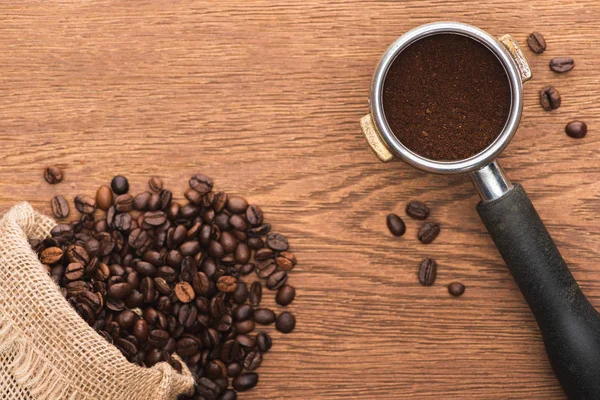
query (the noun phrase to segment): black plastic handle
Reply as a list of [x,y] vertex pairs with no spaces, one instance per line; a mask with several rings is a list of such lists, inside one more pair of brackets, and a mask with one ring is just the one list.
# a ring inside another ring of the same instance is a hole
[[589,302],[573,277],[523,188],[516,183],[514,188],[497,200],[478,204],[477,209],[484,223],[534,314],[542,334],[547,354],[556,375],[569,399],[600,400],[600,315]]

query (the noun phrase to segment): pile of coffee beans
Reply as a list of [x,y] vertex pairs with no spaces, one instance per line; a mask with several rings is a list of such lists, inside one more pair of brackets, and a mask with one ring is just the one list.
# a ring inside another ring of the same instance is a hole
[[[250,204],[243,198],[213,191],[213,181],[206,176],[197,173],[189,181],[190,188],[183,194],[188,202],[181,204],[173,200],[172,192],[164,188],[161,180],[155,177],[148,182],[149,190],[135,195],[129,194],[129,183],[125,177],[116,176],[109,185],[100,186],[95,196],[79,195],[73,203],[82,217],[71,223],[59,223],[51,232],[51,237],[32,245],[54,281],[61,289],[64,296],[84,320],[108,341],[114,344],[129,361],[147,367],[167,361],[178,371],[183,367],[173,355],[177,354],[187,365],[196,379],[195,395],[190,400],[236,400],[237,393],[253,388],[259,380],[256,370],[273,344],[267,332],[253,333],[257,325],[274,325],[282,333],[292,332],[297,321],[289,311],[277,312],[260,305],[265,288],[275,293],[275,302],[284,308],[294,300],[296,292],[288,283],[288,272],[296,266],[296,259],[283,235],[271,231],[271,226],[265,222],[260,207]],[[62,219],[69,215],[69,203],[58,195],[51,202],[54,215]],[[44,174],[48,182],[59,183],[60,170],[51,166]]]
[[[418,276],[419,282],[425,286],[430,286],[434,284],[437,274],[437,262],[430,258],[426,258],[421,263],[419,267]],[[417,238],[424,244],[430,244],[436,239],[441,230],[440,225],[434,222],[425,222],[418,231]],[[413,200],[408,203],[405,209],[407,215],[413,219],[422,221],[427,219],[430,214],[430,209],[426,204],[420,201]],[[398,237],[403,236],[406,231],[406,225],[402,218],[395,214],[389,214],[386,218],[386,223],[389,230],[394,236]],[[455,296],[459,296],[463,294],[465,290],[464,285],[454,282],[448,288],[449,292]],[[456,284],[462,285],[462,291],[458,290]]]
[[[547,111],[555,110],[561,106],[562,100],[561,95],[555,87],[549,85],[540,90],[540,103],[543,109]],[[574,59],[570,57],[555,57],[550,60],[549,66],[552,71],[559,73],[564,73],[573,69],[575,65]],[[572,138],[580,139],[586,136],[587,132],[587,126],[585,122],[575,120],[567,123],[565,129],[565,133]],[[532,52],[536,54],[541,54],[546,50],[547,46],[546,41],[542,34],[538,32],[532,32],[527,39],[527,43]]]

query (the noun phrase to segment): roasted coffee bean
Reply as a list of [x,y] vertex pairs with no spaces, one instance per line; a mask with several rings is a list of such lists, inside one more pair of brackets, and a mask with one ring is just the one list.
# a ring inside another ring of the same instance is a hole
[[270,224],[264,224],[257,227],[254,227],[248,230],[247,233],[249,237],[259,237],[264,236],[268,234],[271,228]]
[[178,354],[182,357],[188,357],[193,355],[197,353],[200,349],[198,342],[191,338],[185,337],[178,340],[176,346],[176,350]]
[[255,322],[263,325],[267,325],[271,324],[275,321],[276,317],[275,313],[271,310],[266,308],[257,308],[254,312],[254,320]]
[[191,188],[184,193],[184,197],[192,204],[197,205],[195,206],[200,206],[202,202],[202,194],[201,194],[197,191]]
[[258,348],[262,353],[266,353],[267,352],[271,349],[272,345],[272,341],[270,336],[265,332],[261,332],[256,335],[256,344]]
[[236,331],[240,334],[246,334],[254,330],[255,326],[255,322],[252,320],[248,320],[244,321],[235,323],[235,327]]
[[132,328],[135,322],[137,317],[135,313],[129,310],[125,310],[120,313],[117,316],[115,320],[120,326],[122,330],[123,329],[128,330]]
[[439,235],[440,231],[440,225],[436,223],[425,223],[420,229],[417,236],[420,241],[424,244],[428,244],[432,242]]
[[75,206],[78,211],[83,214],[89,214],[93,213],[96,209],[96,201],[92,197],[83,195],[79,195],[75,197]]
[[257,369],[260,365],[262,361],[262,355],[260,351],[256,350],[251,350],[246,356],[244,360],[244,368],[249,371],[253,371]]
[[194,292],[200,295],[204,296],[209,294],[211,290],[210,284],[210,280],[207,275],[203,272],[198,272],[194,275],[193,282],[193,288]]
[[171,294],[172,291],[170,286],[163,277],[158,277],[154,279],[154,281],[155,287],[157,291],[163,295],[167,296]]
[[149,211],[144,214],[143,219],[146,224],[152,227],[156,227],[161,225],[165,223],[167,219],[165,213],[162,211]]
[[262,211],[259,206],[254,205],[250,205],[246,210],[246,218],[249,224],[254,227],[257,226],[261,225],[263,221],[263,215]]
[[50,166],[44,169],[44,178],[48,183],[53,185],[58,183],[62,181],[63,179],[63,174],[60,168],[56,166]]
[[163,188],[163,183],[161,179],[155,176],[149,179],[148,184],[149,188],[154,192],[160,192]]
[[268,247],[275,251],[286,251],[289,246],[287,238],[280,234],[276,233],[267,234],[266,243]]
[[257,237],[252,237],[248,238],[248,247],[253,250],[257,250],[262,248],[264,247],[264,243],[262,239]]
[[567,72],[573,69],[575,65],[573,58],[569,57],[556,57],[551,60],[549,65],[552,71],[560,73]]
[[222,258],[225,254],[224,250],[220,243],[216,240],[212,240],[209,245],[209,254],[213,257],[218,259]]
[[172,192],[168,190],[164,189],[160,191],[159,196],[159,202],[158,206],[160,210],[167,210],[172,200]]
[[585,122],[581,121],[571,121],[566,125],[565,130],[566,134],[571,137],[579,139],[585,137],[587,133],[587,125]]
[[96,203],[98,208],[106,212],[112,205],[113,201],[113,193],[110,187],[106,185],[101,185],[98,189],[96,193]]
[[543,36],[538,32],[534,32],[529,35],[527,39],[527,43],[529,47],[534,53],[539,54],[543,53],[546,49],[546,42]]
[[114,193],[118,195],[121,195],[127,193],[129,189],[129,184],[127,178],[124,177],[119,175],[114,177],[111,182],[111,187]]
[[160,329],[154,329],[149,332],[148,338],[148,342],[153,346],[159,348],[161,348],[166,345],[170,337],[167,331]]
[[219,318],[228,311],[227,306],[225,303],[225,293],[220,293],[212,298],[210,302],[210,312],[213,317]]
[[240,334],[235,337],[235,339],[244,350],[246,352],[250,349],[256,346],[256,339],[253,337],[246,334]]
[[174,291],[177,297],[177,299],[183,303],[188,303],[194,300],[195,296],[194,290],[188,282],[183,281],[176,283]]
[[122,300],[126,298],[132,292],[133,288],[130,283],[125,282],[120,283],[116,283],[108,287],[107,292],[108,296],[114,299],[118,300]]
[[246,283],[239,281],[238,282],[236,289],[233,293],[233,299],[236,304],[242,304],[247,300],[248,296],[248,289]]
[[54,216],[59,219],[65,218],[70,214],[70,209],[68,203],[64,197],[59,195],[54,197],[51,202],[51,206],[52,210]]
[[186,257],[187,256],[193,256],[200,252],[201,251],[201,247],[200,243],[194,240],[193,240],[183,243],[180,247],[180,251],[182,256]]
[[419,275],[418,273],[420,283],[425,286],[431,286],[435,282],[437,270],[437,264],[435,260],[427,258],[420,264]]
[[88,283],[84,281],[74,281],[66,284],[66,286],[67,292],[69,296],[76,296],[80,295],[84,292],[89,290],[90,288]]
[[176,250],[172,250],[167,253],[165,260],[167,264],[171,267],[171,271],[174,268],[180,268],[184,258],[182,254],[178,251]]
[[406,211],[407,215],[414,219],[421,220],[426,220],[430,213],[430,210],[428,206],[422,202],[418,201],[410,201],[406,207]]
[[285,284],[288,278],[287,272],[282,270],[279,270],[269,275],[266,284],[267,288],[271,290],[276,290],[278,289]]
[[406,227],[404,222],[398,215],[394,214],[389,214],[386,219],[388,230],[395,236],[399,237],[403,235],[406,231]]
[[148,276],[152,277],[156,275],[157,271],[157,268],[152,264],[148,262],[144,261],[138,261],[135,266],[135,270],[141,275],[145,277]]
[[239,392],[243,392],[251,389],[257,385],[259,379],[258,374],[251,372],[248,373],[244,373],[235,378],[232,383],[233,388]]
[[251,273],[255,270],[255,264],[253,263],[249,263],[241,266],[238,271],[241,276],[245,276],[250,274]]
[[465,286],[461,283],[457,282],[453,282],[448,286],[448,290],[451,295],[457,297],[462,295],[465,291]]
[[237,393],[235,390],[229,389],[224,391],[219,400],[237,400]]
[[236,377],[240,375],[242,371],[242,365],[236,362],[233,362],[227,366],[227,376],[231,378],[232,378]]
[[191,188],[195,190],[201,194],[205,194],[212,190],[213,183],[211,179],[201,174],[196,174],[190,179],[189,184]]
[[133,198],[131,195],[127,194],[122,194],[118,196],[117,196],[115,200],[115,208],[117,212],[129,212],[133,210]]
[[71,245],[67,247],[66,255],[70,263],[77,262],[81,263],[85,265],[89,262],[90,258],[88,252],[82,246],[76,245]]
[[240,354],[240,347],[237,341],[233,340],[228,340],[223,344],[221,352],[221,358],[224,362],[229,363],[234,362]]
[[277,267],[273,259],[270,260],[266,260],[259,263],[256,268],[256,272],[259,277],[263,279],[266,279],[271,275],[277,270]]
[[196,393],[200,399],[209,400],[217,400],[222,392],[221,388],[214,382],[206,377],[202,377],[197,381],[196,388]]
[[287,251],[280,253],[280,254],[276,259],[276,263],[279,268],[286,271],[293,269],[297,262],[296,258],[294,254],[288,251]]
[[140,249],[145,245],[148,238],[147,232],[143,230],[139,228],[134,230],[130,233],[128,240],[129,245],[135,249]]
[[227,208],[231,213],[236,214],[240,214],[245,213],[248,206],[248,202],[244,199],[240,197],[234,196],[228,196]]
[[43,250],[40,254],[40,261],[45,264],[50,264],[48,265],[54,264],[62,260],[63,256],[63,250],[58,247],[50,247]]
[[249,248],[246,243],[239,243],[236,248],[234,254],[235,259],[237,263],[241,264],[245,264],[248,263],[251,257],[251,252]]
[[221,245],[225,254],[227,254],[231,253],[235,250],[238,245],[238,241],[237,240],[233,234],[229,232],[222,232],[220,236],[219,242]]
[[74,263],[70,263],[67,267],[65,273],[65,278],[68,280],[73,281],[81,279],[84,275],[84,268],[83,264],[76,262]]
[[71,225],[67,224],[57,224],[51,231],[51,236],[61,241],[67,241],[73,238],[73,228]]
[[115,229],[117,229],[121,231],[127,231],[131,228],[132,220],[131,215],[128,213],[123,213],[115,215],[114,221],[114,225]]
[[134,323],[132,331],[133,334],[141,344],[148,340],[148,326],[147,322],[143,319],[140,318]]
[[250,305],[244,304],[235,309],[232,316],[233,316],[234,321],[239,322],[245,321],[251,318],[252,318],[254,310],[253,309]]
[[251,284],[251,286],[249,294],[249,300],[251,305],[255,307],[259,306],[262,298],[262,285],[260,282],[256,281]]
[[201,336],[204,346],[211,349],[217,347],[220,343],[220,335],[218,331],[217,331],[213,328],[209,328],[205,330],[204,330]]
[[238,214],[233,214],[229,219],[229,225],[233,228],[241,232],[245,232],[248,228],[246,220],[241,216]]
[[275,252],[272,249],[268,248],[262,248],[258,250],[255,253],[254,257],[256,261],[262,261],[266,260],[271,259],[275,256]]
[[150,192],[143,192],[138,194],[133,198],[132,202],[132,206],[134,210],[143,211],[145,211],[148,207],[149,202],[152,195]]
[[280,287],[276,295],[276,303],[282,306],[286,306],[292,303],[295,298],[295,288],[291,286],[287,285],[283,285],[285,286]]
[[235,277],[231,276],[222,276],[218,279],[217,283],[217,287],[221,292],[230,293],[234,292],[236,290],[237,286],[237,280]]
[[291,313],[287,312],[283,312],[277,317],[276,324],[276,329],[283,333],[290,333],[295,327],[296,322],[294,317]]
[[556,109],[560,107],[561,103],[561,97],[558,91],[552,86],[547,86],[540,91],[540,102],[544,110],[548,111]]

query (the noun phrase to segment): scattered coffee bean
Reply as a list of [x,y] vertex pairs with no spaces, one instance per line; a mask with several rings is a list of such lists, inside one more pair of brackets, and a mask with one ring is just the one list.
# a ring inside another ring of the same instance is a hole
[[386,219],[387,224],[388,228],[393,235],[398,237],[403,236],[406,230],[406,227],[403,221],[398,215],[394,214],[389,214]]
[[420,229],[417,236],[420,241],[424,244],[428,244],[432,242],[439,235],[440,231],[440,225],[436,223],[425,223]]
[[276,317],[275,313],[271,310],[266,308],[257,308],[254,312],[254,320],[255,322],[263,325],[267,325],[271,324],[275,321]]
[[96,209],[96,201],[92,197],[83,195],[79,195],[75,197],[75,207],[80,213],[87,214],[93,214]]
[[50,264],[48,265],[54,264],[60,261],[63,257],[64,253],[62,249],[58,247],[50,247],[44,249],[40,254],[40,261],[44,264]]
[[122,195],[128,192],[129,188],[129,184],[127,178],[119,175],[114,177],[113,178],[111,182],[111,187],[113,192],[118,195]]
[[573,138],[577,138],[577,139],[585,137],[587,133],[587,125],[585,122],[581,121],[571,121],[566,125],[565,130],[566,134],[571,137]]
[[406,207],[406,211],[407,215],[414,219],[421,220],[426,220],[430,213],[430,209],[423,202],[417,201],[410,201]]
[[260,282],[256,281],[252,283],[251,288],[249,294],[249,300],[251,305],[256,307],[259,306],[262,298],[262,286]]
[[427,286],[431,286],[435,282],[437,270],[437,264],[435,260],[428,258],[421,263],[419,273],[419,280],[422,285]]
[[295,327],[296,322],[294,317],[291,313],[287,312],[283,312],[277,317],[276,324],[276,329],[283,333],[288,333],[292,332]]
[[560,73],[567,72],[573,69],[574,65],[575,67],[574,59],[569,57],[556,57],[551,60],[549,65],[552,71]]
[[280,270],[273,273],[268,276],[266,285],[268,289],[272,290],[276,290],[278,289],[285,284],[288,278],[287,272],[282,270]]
[[266,243],[269,248],[275,251],[286,251],[289,246],[288,241],[286,237],[280,234],[276,233],[269,233],[266,239]]
[[234,292],[236,290],[237,286],[238,283],[236,278],[232,276],[223,276],[218,279],[217,283],[217,287],[221,292],[230,293]]
[[560,107],[561,103],[561,97],[558,91],[552,86],[547,86],[540,91],[540,102],[544,110],[548,111],[556,109]]
[[53,198],[51,202],[51,206],[53,214],[57,219],[60,219],[68,217],[70,210],[68,203],[63,196],[58,195]]
[[282,306],[286,306],[292,303],[295,298],[295,288],[291,286],[287,285],[285,285],[280,288],[279,289],[276,295],[276,303]]
[[276,263],[279,268],[286,271],[293,269],[297,262],[297,260],[294,254],[288,251],[285,251],[280,253],[276,260]]
[[101,185],[98,189],[96,193],[96,203],[99,209],[106,211],[112,206],[113,198],[113,193],[110,187],[106,185]]
[[527,39],[527,43],[529,47],[534,53],[539,54],[543,53],[546,49],[546,42],[543,36],[538,32],[534,32],[529,35]]
[[457,282],[453,282],[448,286],[448,290],[450,294],[457,297],[462,295],[465,291],[465,286],[461,283]]
[[251,372],[247,373],[244,373],[235,378],[232,383],[234,389],[240,392],[243,392],[252,389],[258,382],[258,374]]
[[272,346],[272,342],[271,338],[268,334],[264,332],[261,332],[257,334],[256,339],[256,344],[259,349],[262,353],[265,353],[269,351]]
[[148,184],[150,190],[156,193],[160,192],[163,188],[163,183],[161,179],[157,177],[154,176],[149,179]]
[[188,303],[195,299],[195,293],[193,287],[187,282],[183,281],[177,283],[174,290],[178,300],[184,303]]
[[48,183],[53,185],[58,183],[62,181],[63,180],[63,176],[62,172],[60,168],[56,166],[48,166],[44,171],[44,178]]

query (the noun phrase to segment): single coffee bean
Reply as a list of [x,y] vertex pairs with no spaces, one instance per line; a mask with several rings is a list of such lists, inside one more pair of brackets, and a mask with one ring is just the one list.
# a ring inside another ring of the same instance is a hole
[[196,393],[200,399],[211,400],[217,400],[221,393],[221,389],[215,382],[205,377],[201,377],[198,381],[196,385]]
[[116,283],[108,287],[108,291],[107,292],[108,296],[114,299],[118,300],[122,300],[126,298],[132,292],[133,288],[130,283],[124,282],[122,283]]
[[68,203],[63,196],[58,195],[53,198],[51,202],[51,206],[53,214],[56,218],[60,219],[65,218],[69,215],[70,211]]
[[163,188],[163,183],[161,179],[155,176],[149,179],[148,184],[149,187],[151,191],[159,193]]
[[149,332],[148,338],[148,342],[153,346],[158,347],[156,348],[161,348],[166,345],[170,337],[167,331],[160,329],[154,329]]
[[234,254],[235,259],[237,263],[241,264],[245,264],[249,262],[251,257],[251,252],[247,244],[242,242],[237,245]]
[[275,313],[271,310],[266,308],[257,308],[254,312],[254,321],[262,325],[267,325],[271,324],[275,321],[276,317]]
[[245,213],[247,208],[248,208],[248,202],[244,199],[240,197],[234,196],[230,196],[229,198],[228,196],[227,208],[231,213],[236,214],[240,214]]
[[552,86],[547,86],[540,91],[540,102],[544,110],[548,111],[556,109],[560,107],[561,103],[561,97],[558,91]]
[[246,218],[249,224],[254,227],[257,226],[261,225],[263,221],[263,215],[262,211],[259,206],[254,205],[250,205],[246,210]]
[[220,236],[219,242],[221,245],[223,249],[226,254],[232,253],[236,248],[238,244],[237,240],[233,234],[229,232],[222,232]]
[[430,213],[430,210],[428,206],[422,202],[418,201],[410,201],[406,207],[406,211],[407,215],[414,219],[421,220],[426,220]]
[[73,238],[74,231],[72,226],[68,224],[57,224],[51,231],[51,236],[61,241],[67,241]]
[[146,224],[152,227],[157,227],[165,223],[167,219],[166,214],[162,211],[149,211],[144,214],[143,219]]
[[164,211],[167,210],[171,203],[172,199],[172,192],[169,190],[164,189],[160,191],[159,196],[159,203],[158,205],[159,209]]
[[251,389],[257,385],[259,379],[258,374],[251,372],[248,373],[244,373],[235,378],[232,383],[233,388],[239,392],[243,392]]
[[235,323],[235,330],[240,334],[245,334],[249,333],[253,331],[255,327],[255,323],[252,319],[244,321]]
[[60,261],[63,257],[63,250],[58,247],[50,247],[43,250],[40,254],[40,261],[44,264],[50,264],[48,265],[54,264]]
[[457,282],[453,282],[448,286],[448,290],[450,294],[457,297],[462,295],[465,291],[465,286],[461,283]]
[[422,285],[427,286],[431,286],[434,282],[436,278],[437,268],[437,264],[435,260],[428,258],[421,263],[419,273],[419,280]]
[[[224,391],[219,400],[237,400],[237,393],[235,390],[229,389]],[[229,369],[228,372],[229,374]]]
[[432,242],[439,235],[440,231],[440,225],[436,223],[425,223],[420,229],[417,236],[420,241],[424,244],[428,244]]
[[387,225],[388,228],[393,235],[399,237],[405,234],[406,228],[405,224],[401,218],[397,215],[395,214],[389,214],[386,219]]
[[83,214],[92,214],[96,209],[96,201],[92,197],[83,195],[79,195],[75,197],[75,206],[78,211]]
[[98,189],[96,193],[96,203],[99,209],[106,211],[112,206],[113,198],[113,193],[110,187],[106,185],[101,185]]
[[122,213],[115,215],[113,224],[115,229],[117,229],[121,231],[127,231],[131,228],[132,224],[132,219],[130,214],[128,213]]
[[246,283],[239,281],[238,282],[237,286],[233,294],[233,299],[236,304],[242,304],[247,300],[248,296],[248,289]]
[[287,238],[280,234],[276,233],[267,234],[266,243],[268,247],[275,251],[286,251],[289,246]]
[[267,352],[271,349],[272,345],[272,341],[270,336],[265,332],[261,332],[256,335],[256,344],[258,348],[262,353],[266,353]]
[[145,245],[148,238],[147,232],[139,228],[134,230],[130,233],[128,240],[129,245],[135,249],[140,249]]
[[244,360],[244,368],[249,371],[253,371],[257,369],[260,365],[262,361],[262,354],[257,350],[251,350],[246,356]]
[[256,281],[251,284],[251,286],[249,294],[249,300],[251,305],[255,307],[259,306],[262,298],[262,285],[260,282]]
[[245,232],[248,228],[246,220],[241,215],[237,214],[233,214],[229,219],[229,225],[235,229],[241,232]]
[[244,304],[234,310],[232,315],[235,322],[242,322],[248,320],[252,318],[254,311],[253,309],[250,305]]
[[288,278],[287,272],[282,270],[279,270],[269,275],[269,276],[266,283],[267,288],[271,290],[276,290],[278,289],[285,284]]
[[539,54],[543,53],[546,49],[546,42],[543,36],[538,32],[534,32],[529,35],[527,39],[527,43],[529,47],[534,53]]
[[129,212],[133,210],[133,197],[129,194],[121,194],[115,198],[115,207],[117,212]]
[[136,314],[130,310],[125,310],[118,314],[115,320],[120,326],[123,329],[128,330],[132,328],[136,320]]
[[83,264],[76,262],[74,263],[69,263],[65,271],[65,277],[67,280],[74,281],[78,280],[82,278],[84,274],[84,268]]
[[292,332],[295,327],[296,322],[294,317],[291,313],[287,312],[283,312],[277,317],[276,324],[276,329],[283,333],[288,333]]
[[111,182],[111,187],[114,193],[118,195],[122,195],[128,192],[129,188],[129,184],[127,178],[124,177],[119,175],[114,177]]
[[66,253],[69,262],[77,262],[81,263],[85,265],[89,262],[90,258],[88,253],[83,246],[76,245],[68,245]]
[[276,260],[276,263],[279,268],[286,271],[293,269],[297,262],[297,260],[294,254],[288,251],[285,251],[280,253]]
[[145,343],[148,339],[148,326],[147,322],[143,319],[140,318],[134,323],[132,331],[133,335],[137,338],[140,343]]
[[233,362],[227,366],[227,376],[232,378],[236,377],[240,375],[242,371],[242,365],[236,362]]
[[265,224],[252,228],[247,231],[248,236],[251,237],[259,237],[267,235],[270,231],[271,227],[270,224]]
[[62,181],[63,179],[63,174],[60,168],[56,166],[50,166],[44,169],[44,178],[48,183],[53,185],[58,183]]
[[239,274],[242,276],[244,276],[248,275],[254,271],[255,269],[255,264],[253,263],[248,263],[243,265],[242,265],[239,270]]
[[549,64],[552,71],[560,73],[567,72],[573,69],[574,65],[575,67],[574,59],[570,57],[556,57],[551,60]]
[[188,303],[195,299],[195,293],[193,287],[187,282],[183,281],[177,283],[174,290],[176,295],[177,299],[183,303]]
[[257,250],[262,248],[264,247],[264,243],[262,239],[257,237],[252,237],[248,238],[248,247],[253,250]]
[[125,357],[131,357],[139,352],[137,346],[133,343],[123,338],[120,338],[115,341],[115,346],[122,352]]
[[180,249],[181,255],[185,257],[189,256],[193,256],[200,252],[201,251],[201,247],[200,243],[194,240],[190,241],[188,241],[184,243],[180,246]]
[[177,341],[176,346],[176,350],[178,354],[182,357],[189,357],[195,354],[200,350],[198,342],[193,339],[188,337],[184,337]]
[[573,138],[577,138],[577,139],[585,137],[587,133],[587,125],[585,122],[581,121],[571,121],[566,125],[565,130],[566,134],[571,137]]
[[138,194],[133,198],[132,202],[132,206],[134,210],[143,211],[145,211],[148,207],[149,202],[152,195],[151,193],[146,191]]
[[268,260],[262,261],[258,264],[256,269],[256,273],[260,278],[265,279],[266,279],[271,275],[277,270],[277,267],[274,261],[275,260]]
[[276,295],[276,303],[282,306],[286,306],[292,303],[295,298],[295,288],[291,286],[287,285],[283,285],[285,286],[280,287]]
[[201,174],[196,174],[190,179],[189,184],[191,188],[195,190],[201,194],[205,194],[211,191],[213,184],[211,179]]
[[236,290],[237,286],[237,280],[235,277],[231,276],[222,276],[218,279],[217,283],[217,287],[221,292],[230,293],[234,292]]

